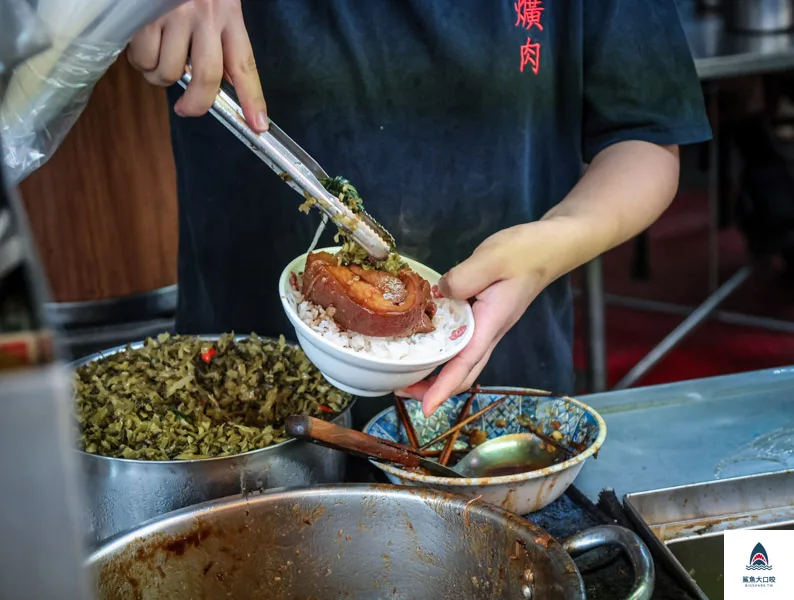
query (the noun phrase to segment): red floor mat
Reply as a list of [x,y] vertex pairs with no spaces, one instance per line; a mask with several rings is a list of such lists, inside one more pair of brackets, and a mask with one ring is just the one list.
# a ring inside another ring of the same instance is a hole
[[[703,325],[687,338],[640,381],[637,385],[648,385],[783,366],[794,363],[794,336],[719,323],[711,321]],[[610,308],[607,313],[608,380],[612,386],[617,382],[682,320],[681,318],[626,309]],[[578,336],[575,345],[576,368],[584,368],[586,364],[586,348]]]

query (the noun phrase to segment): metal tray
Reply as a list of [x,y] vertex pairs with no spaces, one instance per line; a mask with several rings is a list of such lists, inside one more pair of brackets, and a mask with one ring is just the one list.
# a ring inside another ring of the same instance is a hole
[[710,600],[723,599],[723,550],[724,532],[728,530],[759,529],[794,529],[794,469],[772,473],[748,476],[632,494],[624,495],[624,506],[629,517],[658,559],[664,562],[696,598]]

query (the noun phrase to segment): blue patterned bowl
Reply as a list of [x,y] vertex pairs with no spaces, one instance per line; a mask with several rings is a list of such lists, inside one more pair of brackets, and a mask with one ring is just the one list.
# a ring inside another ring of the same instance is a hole
[[[606,435],[606,425],[603,419],[594,409],[574,399],[537,390],[517,388],[484,388],[475,396],[471,410],[472,414],[500,399],[506,398],[503,404],[484,415],[470,426],[484,431],[489,439],[527,431],[518,422],[517,417],[522,414],[545,434],[550,436],[555,429],[562,433],[564,442],[584,448],[577,455],[563,462],[531,472],[495,477],[471,478],[443,478],[404,470],[397,466],[373,461],[374,465],[384,471],[391,482],[396,484],[431,487],[477,497],[518,514],[526,514],[539,510],[557,499],[575,479],[587,459],[595,455],[604,442]],[[428,442],[454,425],[461,409],[469,396],[463,394],[446,401],[429,420],[423,417],[420,403],[406,400],[406,406],[421,444]],[[408,444],[407,436],[394,407],[390,407],[377,415],[363,428],[364,432],[382,439]],[[466,441],[458,440],[455,448],[466,449]]]

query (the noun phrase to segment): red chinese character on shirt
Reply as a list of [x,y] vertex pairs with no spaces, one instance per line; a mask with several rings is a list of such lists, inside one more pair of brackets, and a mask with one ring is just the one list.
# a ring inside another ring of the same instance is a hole
[[534,26],[542,31],[541,17],[544,10],[542,4],[542,0],[516,0],[514,5],[517,15],[517,20],[515,26],[521,26],[528,30]]
[[529,65],[536,76],[539,73],[540,65],[540,52],[541,48],[540,43],[532,42],[531,38],[527,38],[527,42],[521,48],[521,58],[520,71],[524,72],[525,67]]

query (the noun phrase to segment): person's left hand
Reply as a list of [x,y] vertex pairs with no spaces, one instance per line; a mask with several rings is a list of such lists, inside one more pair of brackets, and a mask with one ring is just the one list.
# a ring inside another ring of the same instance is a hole
[[468,259],[445,274],[439,283],[439,290],[444,297],[465,300],[473,298],[475,329],[472,339],[463,351],[445,365],[438,375],[397,392],[401,396],[422,400],[424,415],[429,416],[448,398],[471,387],[485,366],[498,342],[521,317],[538,294],[557,274],[549,272],[547,266],[553,263],[550,222],[539,221],[502,230],[485,240]]

